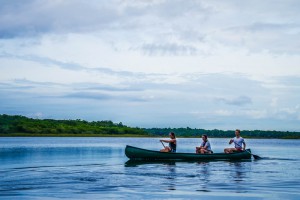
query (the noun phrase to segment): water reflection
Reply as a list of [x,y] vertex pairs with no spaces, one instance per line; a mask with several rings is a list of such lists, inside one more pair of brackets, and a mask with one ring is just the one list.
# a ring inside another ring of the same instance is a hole
[[199,166],[196,166],[200,169],[199,174],[200,175],[199,178],[200,179],[199,182],[200,189],[195,190],[197,191],[206,192],[210,192],[210,189],[209,191],[208,186],[210,182],[210,172],[211,174],[210,163],[208,162],[198,162],[197,165]]
[[229,166],[231,170],[230,173],[231,181],[235,182],[236,189],[235,187],[235,189],[237,193],[243,193],[247,191],[246,183],[247,179],[247,171],[250,163],[246,162],[231,162],[230,161]]
[[233,177],[234,182],[236,182],[238,184],[244,182],[245,176],[245,172],[244,170],[241,162],[237,162],[229,164],[232,166],[233,165],[234,167],[231,172],[232,172],[231,176]]
[[151,164],[155,164],[172,165],[176,165],[176,161],[160,160],[127,160],[129,161],[125,162],[124,166],[127,167],[135,167],[141,165]]
[[100,157],[102,158],[104,157],[109,158],[113,157],[113,154],[119,154],[115,156],[123,154],[122,150],[118,151],[114,151],[114,149],[110,147],[102,147],[100,148],[92,147],[41,147],[37,148],[33,147],[22,147],[18,148],[0,148],[0,163],[8,165],[14,164],[18,165],[19,164],[25,165],[28,164],[30,165],[40,163],[58,163],[63,162],[66,158],[70,161],[78,162],[79,160],[88,159],[95,159]]
[[177,180],[176,180],[178,176],[176,170],[178,166],[177,166],[175,161],[159,160],[128,160],[128,161],[124,163],[124,168],[125,166],[126,172],[124,173],[132,175],[141,183],[150,178],[151,178],[151,182],[149,182],[143,184],[148,185],[150,184],[155,186],[150,189],[157,190],[157,189],[172,190],[176,190]]
[[167,162],[169,163],[164,163],[165,167],[166,165],[167,172],[166,176],[165,176],[167,180],[167,190],[176,190],[176,175],[177,177],[176,170],[176,163],[174,162]]
[[[142,175],[143,170],[150,168],[153,169],[159,169],[157,173],[147,173],[147,177],[149,175],[155,177],[159,176],[160,182],[159,182],[162,186],[166,186],[166,190],[180,190],[181,187],[185,187],[186,184],[191,186],[188,188],[194,188],[194,191],[203,192],[212,192],[216,188],[226,188],[237,193],[243,193],[247,191],[248,187],[246,183],[249,181],[249,171],[251,171],[251,160],[243,161],[207,161],[203,162],[191,161],[143,161],[129,160],[123,165],[127,168],[134,167],[138,168],[136,172]],[[215,177],[224,177],[227,181],[221,182]]]

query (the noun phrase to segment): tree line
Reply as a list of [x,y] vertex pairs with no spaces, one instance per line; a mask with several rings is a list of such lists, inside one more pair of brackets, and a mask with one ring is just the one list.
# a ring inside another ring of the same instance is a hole
[[90,122],[83,120],[78,119],[76,120],[65,120],[43,119],[34,119],[23,116],[16,115],[12,116],[4,114],[0,116],[0,134],[3,136],[9,136],[13,134],[18,135],[25,134],[34,136],[53,135],[62,136],[75,135],[82,136],[87,135],[92,136],[103,135],[107,136],[130,135],[143,135],[147,136],[147,132],[145,130],[138,128],[134,128],[126,126],[121,123],[114,123],[108,120],[106,121],[94,121]]
[[[129,127],[121,123],[123,122],[115,123],[109,120],[101,121],[94,121],[90,122],[78,119],[74,120],[34,119],[18,115],[10,115],[2,114],[0,117],[0,136],[133,136],[156,137],[168,137],[168,132],[175,132],[177,137],[201,137],[202,134],[206,134],[210,137],[222,138],[223,137],[229,138],[234,136],[234,130],[220,130],[216,129],[210,130],[191,128],[187,127],[185,128],[147,128]],[[271,130],[273,131],[255,130],[242,130],[242,136],[246,138],[275,138],[296,139],[300,139],[300,132],[279,131]]]
[[[204,134],[205,134],[209,137],[222,138],[230,138],[234,136],[234,134],[235,130],[221,130],[215,129],[211,130],[199,129],[194,129],[187,127],[185,128],[153,128],[145,129],[148,134],[152,135],[161,136],[165,136],[170,132],[172,132],[176,133],[176,136],[183,137],[200,137]],[[279,131],[273,130],[267,130],[269,131],[261,130],[241,130],[241,133],[244,138],[258,138],[291,139],[300,139],[300,132]]]

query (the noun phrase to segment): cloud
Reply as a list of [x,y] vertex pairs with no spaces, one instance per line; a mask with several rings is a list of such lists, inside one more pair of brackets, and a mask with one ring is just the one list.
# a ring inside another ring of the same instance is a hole
[[271,85],[287,89],[299,89],[300,85],[300,76],[294,75],[292,76],[276,76],[272,78],[272,82],[269,84]]
[[[74,33],[85,34],[94,34],[98,37],[102,37],[105,41],[111,40],[117,42],[125,37],[134,44],[129,47],[131,49],[140,49],[143,54],[148,55],[195,55],[198,49],[190,44],[183,44],[183,41],[188,41],[190,37],[198,40],[204,36],[198,36],[197,29],[193,30],[193,34],[191,34],[193,24],[185,22],[192,17],[202,20],[206,16],[207,8],[203,7],[198,1],[191,1],[187,3],[183,1],[165,1],[146,3],[141,3],[134,1],[121,2],[119,1],[110,1],[110,3],[101,2],[101,5],[95,1],[84,2],[75,0],[77,1],[54,1],[41,3],[40,1],[27,1],[22,4],[12,1],[4,5],[0,11],[1,20],[0,21],[0,38],[15,38],[22,37],[29,38],[40,37],[44,35],[51,34],[61,35]],[[164,39],[174,37],[176,41],[166,41]],[[149,32],[147,37],[144,32]],[[171,22],[165,24],[165,20]],[[180,14],[183,12],[187,13],[184,15]],[[149,40],[148,35],[152,35]],[[181,23],[185,24],[184,28]],[[200,10],[202,14],[198,14]]]
[[72,98],[79,98],[88,99],[101,100],[105,100],[112,99],[114,98],[110,95],[100,93],[92,92],[94,93],[90,92],[76,92],[78,93],[74,93],[63,96],[61,97]]
[[107,29],[135,29],[141,27],[149,27],[147,23],[159,19],[162,21],[176,18],[178,19],[182,18],[182,12],[195,13],[206,10],[199,2],[195,1],[186,2],[181,0],[173,1],[150,1],[146,2],[132,1],[125,1],[113,0],[108,2],[102,1],[94,1],[84,2],[79,0],[49,1],[26,0],[21,3],[17,1],[4,1],[1,3],[0,16],[0,37],[4,38],[23,37],[30,37],[51,32],[62,33],[86,32],[101,31]]
[[[220,34],[217,39],[221,42],[227,45],[233,42],[236,46],[239,45],[249,50],[249,52],[254,53],[266,51],[276,54],[285,54],[285,53],[298,55],[300,52],[300,42],[295,38],[299,37],[300,31],[300,23],[284,23],[280,24],[276,23],[257,23],[259,22],[247,25],[238,27],[230,27],[223,31],[221,31],[222,35]],[[236,37],[232,37],[233,34]]]
[[124,101],[124,103],[127,102],[144,102],[147,100],[144,98],[139,97],[136,95],[130,95],[126,94],[120,95],[113,95],[97,92],[76,92],[63,96],[61,96],[61,98],[80,99],[89,99],[99,101],[111,101],[115,102]]
[[238,97],[230,99],[226,98],[216,98],[215,100],[218,102],[228,104],[226,105],[242,106],[249,104],[253,103],[252,102],[252,99],[250,97],[246,96],[238,96]]
[[273,54],[293,54],[297,56],[300,52],[298,39],[299,35],[299,13],[295,8],[300,5],[298,1],[289,1],[285,3],[268,1],[264,2],[238,4],[234,1],[219,2],[213,1],[184,1],[180,0],[172,1],[165,0],[157,1],[123,1],[115,0],[107,2],[91,1],[85,2],[78,0],[52,1],[27,0],[21,3],[17,1],[4,1],[0,9],[0,39],[15,38],[41,38],[45,35],[87,34],[96,36],[107,42],[112,40],[118,47],[126,41],[129,49],[140,50],[142,55],[155,56],[169,55],[176,56],[181,55],[198,56],[202,54],[211,55],[216,53],[216,48],[232,48],[243,49],[251,53],[255,53],[267,51]]
[[166,44],[146,44],[142,45],[140,49],[147,55],[157,55],[161,56],[168,55],[193,55],[197,53],[197,49],[195,47],[191,46],[174,44],[170,43],[169,44],[165,43]]
[[142,73],[134,73],[127,71],[120,71],[112,70],[111,68],[107,67],[108,68],[102,67],[94,67],[94,68],[82,66],[82,65],[72,62],[64,62],[46,57],[44,57],[33,55],[15,55],[7,53],[0,53],[0,58],[7,58],[16,60],[31,61],[37,63],[42,64],[41,67],[53,67],[53,65],[63,69],[75,71],[84,71],[102,73],[112,75],[126,76],[130,77],[135,76],[144,76],[144,74]]
[[[64,84],[59,84],[48,82],[39,82],[23,79],[10,82],[2,83],[0,94],[2,96],[0,112],[11,114],[23,114],[27,116],[37,113],[43,113],[42,117],[47,118],[54,116],[57,118],[80,118],[88,120],[111,119],[124,122],[129,125],[148,127],[159,126],[164,127],[168,126],[179,127],[223,128],[228,129],[235,123],[239,123],[244,128],[251,128],[251,126],[257,128],[271,127],[269,119],[275,121],[291,121],[286,124],[290,124],[292,120],[296,122],[299,117],[297,111],[293,112],[293,108],[286,107],[279,109],[285,102],[278,98],[276,107],[269,105],[274,96],[268,97],[264,87],[256,87],[256,94],[263,93],[253,97],[255,101],[248,96],[243,95],[232,98],[227,97],[228,93],[227,86],[223,81],[228,82],[236,81],[236,76],[232,75],[216,74],[206,74],[199,77],[196,83],[193,79],[188,79],[184,82],[171,84],[159,83],[153,83],[149,80],[142,80],[137,84],[133,82],[124,82],[125,85],[114,86],[101,84],[92,82],[87,82]],[[251,89],[251,81],[247,82],[247,77],[240,77],[241,81],[237,88],[234,88],[238,94],[239,86],[242,92],[244,82]],[[213,93],[210,92],[214,87],[219,87],[219,93]],[[197,77],[194,73],[186,77]],[[28,86],[33,88],[23,88],[17,86]],[[252,85],[256,85],[256,81],[252,81]],[[261,124],[263,119],[266,124]],[[246,120],[248,124],[243,124]],[[281,128],[286,127],[282,125]]]
[[103,29],[109,26],[112,26],[114,21],[121,19],[113,5],[108,3],[102,2],[99,4],[94,1],[88,3],[77,0],[73,1],[44,1],[28,0],[21,3],[17,1],[10,1],[5,3],[1,6],[0,13],[1,17],[0,24],[0,38],[26,37],[30,37],[51,32],[63,33],[74,32],[83,32]]

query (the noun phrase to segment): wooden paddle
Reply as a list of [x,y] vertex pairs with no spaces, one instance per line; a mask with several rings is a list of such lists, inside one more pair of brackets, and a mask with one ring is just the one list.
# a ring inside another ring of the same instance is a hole
[[[254,158],[255,159],[261,159],[261,157],[257,155],[255,155],[250,152],[246,149],[245,150],[245,151],[252,155]],[[235,144],[240,147],[242,148],[242,146],[241,146],[235,142],[233,140],[234,144]]]

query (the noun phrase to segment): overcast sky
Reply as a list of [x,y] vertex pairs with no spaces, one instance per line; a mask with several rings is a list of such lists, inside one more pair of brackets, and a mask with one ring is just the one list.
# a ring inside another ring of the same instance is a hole
[[134,127],[183,127],[232,130],[231,129],[300,131],[300,0],[253,0],[249,1],[231,0],[112,0],[108,1],[104,0],[0,0],[0,114],[22,115],[34,118],[73,119],[81,119],[91,121],[110,120]]

